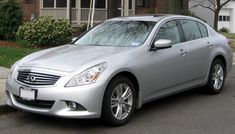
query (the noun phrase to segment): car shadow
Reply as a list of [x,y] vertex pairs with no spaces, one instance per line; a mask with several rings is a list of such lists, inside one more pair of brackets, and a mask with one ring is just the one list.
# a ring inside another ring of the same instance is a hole
[[[48,116],[35,114],[21,111],[17,111],[18,115],[20,115],[18,119],[19,121],[26,122],[31,122],[35,125],[39,126],[43,124],[47,125],[49,127],[57,128],[72,129],[76,129],[83,130],[101,128],[107,128],[108,126],[104,124],[102,120],[100,119],[70,119],[55,117]],[[152,114],[158,115],[158,110],[171,107],[175,105],[179,105],[184,102],[199,98],[201,97],[199,96],[204,96],[201,90],[202,89],[197,88],[167,97],[151,102],[145,104],[141,109],[137,110],[136,111],[132,120],[126,126],[130,125],[146,117],[151,119],[151,117],[147,115]]]

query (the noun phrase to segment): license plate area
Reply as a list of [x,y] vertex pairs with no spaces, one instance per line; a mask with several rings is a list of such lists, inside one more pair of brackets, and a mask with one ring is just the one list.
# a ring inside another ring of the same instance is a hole
[[20,97],[26,100],[36,100],[37,93],[37,89],[33,89],[28,87],[20,87],[20,91],[19,89],[20,93]]

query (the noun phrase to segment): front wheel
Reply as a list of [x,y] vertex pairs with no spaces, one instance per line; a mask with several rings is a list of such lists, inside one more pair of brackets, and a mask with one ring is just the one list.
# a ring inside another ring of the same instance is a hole
[[206,92],[210,94],[217,94],[221,92],[223,88],[225,81],[225,68],[224,64],[221,60],[217,59],[215,60],[214,60],[211,66],[211,69],[210,70],[208,82],[205,88],[206,88]]
[[109,83],[109,84],[106,90],[104,97],[102,111],[102,117],[107,124],[114,126],[118,126],[123,125],[127,123],[131,117],[135,109],[136,99],[136,92],[134,84],[127,78],[122,76],[119,77],[115,78]]

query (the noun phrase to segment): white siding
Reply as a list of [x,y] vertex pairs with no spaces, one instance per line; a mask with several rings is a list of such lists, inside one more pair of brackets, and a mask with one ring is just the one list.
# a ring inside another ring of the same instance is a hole
[[[218,24],[218,29],[222,29],[220,28],[225,27],[229,29],[231,31],[229,32],[235,33],[235,1],[233,0],[232,1],[222,8],[219,15],[224,16],[230,16],[230,20],[229,22],[223,21],[219,21]],[[195,14],[197,16],[201,18],[207,22],[207,23],[213,27],[214,23],[213,24],[214,18],[214,13],[208,9],[200,7],[201,6],[195,7],[194,7],[196,3],[194,1],[190,0],[189,3],[189,10]]]

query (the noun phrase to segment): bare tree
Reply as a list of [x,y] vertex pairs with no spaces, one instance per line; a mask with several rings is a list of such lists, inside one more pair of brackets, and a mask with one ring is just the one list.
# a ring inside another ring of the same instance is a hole
[[232,0],[191,0],[193,1],[197,4],[193,6],[195,7],[200,6],[204,8],[206,8],[210,10],[214,13],[214,29],[217,30],[218,30],[218,25],[219,13],[222,8],[223,7]]

